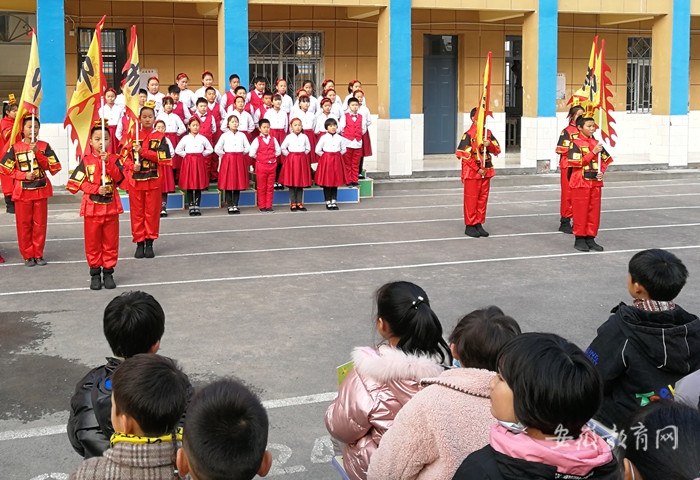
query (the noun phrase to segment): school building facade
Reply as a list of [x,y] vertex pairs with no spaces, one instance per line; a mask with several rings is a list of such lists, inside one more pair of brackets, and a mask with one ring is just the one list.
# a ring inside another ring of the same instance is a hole
[[[365,164],[368,170],[399,176],[433,168],[436,159],[449,159],[463,131],[469,126],[469,112],[479,99],[486,54],[493,51],[491,128],[506,148],[495,166],[534,168],[541,160],[555,160],[554,146],[564,124],[568,98],[583,82],[594,35],[605,41],[605,58],[609,66],[618,141],[612,152],[618,164],[682,168],[700,161],[700,143],[689,140],[700,137],[700,0],[248,0],[190,1],[3,0],[0,15],[0,95],[20,94],[29,48],[23,29],[37,27],[44,96],[41,108],[42,133],[63,159],[71,157],[67,137],[61,126],[76,81],[80,60],[87,50],[94,25],[107,14],[103,44],[107,77],[117,90],[132,24],[137,25],[142,76],[158,75],[163,92],[179,72],[189,73],[191,90],[198,88],[201,71],[213,71],[218,89],[226,91],[228,74],[237,73],[246,86],[254,75],[288,79],[291,93],[308,77],[315,82],[317,95],[323,78],[334,78],[341,99],[350,80],[360,79],[373,117],[372,134],[374,154]],[[445,160],[456,169],[458,162]]]

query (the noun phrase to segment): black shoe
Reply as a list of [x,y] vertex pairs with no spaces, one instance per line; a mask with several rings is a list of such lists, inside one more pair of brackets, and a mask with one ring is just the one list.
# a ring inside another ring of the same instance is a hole
[[481,237],[488,237],[489,235],[489,234],[483,227],[481,223],[477,223],[475,227]]
[[479,238],[481,235],[478,230],[476,226],[470,225],[466,225],[465,230],[465,235],[475,238]]
[[35,260],[34,258],[27,258],[24,263],[26,267],[33,267],[36,265]]
[[307,208],[302,204],[297,204],[297,210],[300,211],[307,211]]
[[201,216],[201,212],[199,208],[195,208],[194,213],[195,211],[194,215],[197,216]]
[[335,210],[339,210],[339,208],[335,200],[334,200],[332,201],[331,202],[331,209]]
[[42,257],[38,257],[40,258],[36,258],[35,261],[36,265],[43,266],[47,265],[47,261]]
[[102,270],[101,267],[93,268],[91,266],[90,271],[91,278],[90,287],[91,290],[100,290],[102,287],[102,281],[101,274]]
[[238,207],[236,206],[235,206],[231,208],[233,208],[233,209],[232,213],[235,214],[240,214],[240,211]]
[[104,268],[103,271],[103,276],[104,288],[107,289],[112,289],[116,288],[116,284],[113,278],[114,268],[109,268],[111,269]]
[[327,201],[326,204],[326,209],[328,210],[332,210],[332,203],[329,201]]
[[295,211],[297,211],[297,204],[291,204],[290,206],[290,210],[294,212]]
[[146,239],[145,243],[145,247],[144,254],[145,258],[154,258],[155,256],[153,248],[153,239]]
[[575,239],[574,248],[577,250],[584,252],[588,252],[591,250],[590,249],[586,241],[586,237],[582,237],[578,236]]
[[144,242],[137,242],[137,247],[135,252],[134,257],[140,259],[140,258],[144,258]]
[[560,227],[559,225],[558,231],[562,232],[566,234],[573,234],[573,231],[572,226],[570,222],[570,219],[565,217],[561,217],[560,222]]
[[196,216],[196,211],[195,207],[191,206],[189,208],[189,216]]
[[358,179],[365,179],[365,175],[361,173],[358,175]]
[[588,237],[585,237],[585,241],[590,250],[597,251],[604,251],[604,248],[600,245],[595,242],[595,237],[590,236],[586,236]]
[[167,211],[164,209],[162,209],[160,213],[160,217],[163,218],[167,217],[168,215]]

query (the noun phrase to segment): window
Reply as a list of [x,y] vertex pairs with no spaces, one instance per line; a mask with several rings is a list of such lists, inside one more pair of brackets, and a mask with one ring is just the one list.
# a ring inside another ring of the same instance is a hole
[[652,39],[648,37],[628,37],[627,58],[627,79],[626,108],[629,113],[647,113],[651,111],[652,98],[651,75],[651,63]]
[[289,95],[294,98],[294,92],[301,87],[303,81],[309,79],[314,82],[315,94],[319,94],[320,85],[323,80],[323,34],[319,32],[291,32],[249,31],[249,72],[251,84],[255,76],[264,76],[270,85],[274,85],[275,81],[280,78],[284,78],[287,82]]
[[31,40],[28,35],[36,21],[34,15],[30,15],[18,13],[3,12],[0,16],[0,43],[26,44],[30,44]]
[[[126,30],[122,29],[103,29],[102,36],[103,71],[105,75],[107,86],[113,88],[118,92],[121,92],[121,82],[123,75],[121,71],[126,61]],[[95,29],[87,28],[78,28],[78,62],[77,67],[79,72],[83,61],[89,49]]]

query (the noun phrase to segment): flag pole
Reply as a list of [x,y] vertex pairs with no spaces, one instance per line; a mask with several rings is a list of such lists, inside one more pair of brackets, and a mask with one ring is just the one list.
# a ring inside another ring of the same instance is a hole
[[[31,129],[31,143],[35,143],[35,126],[34,128],[35,120],[35,115],[33,109],[32,111],[32,117],[31,124],[32,122]],[[34,158],[32,158],[29,163],[30,171],[31,174],[33,171],[33,164]],[[33,155],[35,158],[35,155],[33,151]]]
[[[101,99],[101,122],[102,140],[102,144],[101,153],[105,153],[105,144],[106,140],[105,129],[105,123],[104,119],[105,113],[104,93]],[[106,162],[102,158],[102,166],[101,185],[105,187],[106,181],[105,182],[106,169]]]

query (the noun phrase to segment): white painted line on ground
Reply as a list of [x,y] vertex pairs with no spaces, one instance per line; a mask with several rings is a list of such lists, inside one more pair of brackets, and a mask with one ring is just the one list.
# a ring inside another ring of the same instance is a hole
[[[392,265],[319,271],[296,272],[273,274],[250,275],[234,277],[222,277],[193,279],[172,281],[136,283],[119,285],[120,289],[138,288],[160,286],[198,284],[225,282],[314,276],[327,275],[338,275],[343,274],[376,271],[387,271],[407,269],[443,267],[485,263],[498,263],[502,262],[558,258],[563,258],[584,255],[607,255],[625,253],[636,253],[640,248],[633,249],[613,250],[601,252],[572,252],[529,256],[489,258],[415,264]],[[6,292],[0,293],[0,297],[8,296],[79,291],[89,291],[88,287],[82,288],[63,288]],[[700,245],[684,246],[654,247],[672,250],[699,249]]]
[[[273,409],[290,407],[320,403],[329,402],[336,398],[337,392],[322,393],[272,400],[263,401],[262,404],[268,410]],[[59,425],[44,427],[40,427],[0,432],[0,441],[25,439],[55,435],[60,434],[66,434],[67,425]]]

